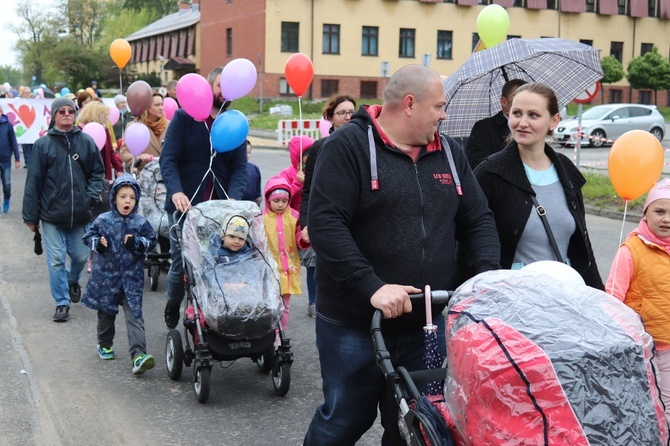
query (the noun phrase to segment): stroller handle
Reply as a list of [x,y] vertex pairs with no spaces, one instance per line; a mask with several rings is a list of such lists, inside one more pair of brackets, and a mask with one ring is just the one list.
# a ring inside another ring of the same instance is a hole
[[[453,293],[452,291],[438,290],[433,290],[431,293],[431,299],[433,303],[438,304],[443,304],[448,302]],[[382,317],[383,315],[382,310],[376,309],[373,315],[371,326],[371,335],[375,330],[380,330]],[[419,293],[415,294],[410,294],[409,297],[411,301],[417,300],[421,300],[425,298],[425,293]]]

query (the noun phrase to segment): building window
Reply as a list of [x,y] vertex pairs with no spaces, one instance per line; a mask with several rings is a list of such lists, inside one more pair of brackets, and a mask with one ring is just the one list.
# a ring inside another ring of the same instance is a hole
[[622,101],[622,90],[616,89],[610,89],[609,92],[609,103],[614,103],[614,104],[623,102]]
[[281,22],[281,52],[299,52],[299,23],[295,22]]
[[288,84],[288,83],[285,78],[280,78],[279,83],[279,94],[283,96],[289,95],[293,95],[294,93],[293,91]]
[[618,0],[618,15],[626,15],[626,0]]
[[595,12],[595,0],[586,0],[585,4],[586,6],[585,11],[588,12]]
[[642,43],[641,46],[640,56],[644,56],[647,53],[652,51],[653,47],[654,44],[650,43]]
[[610,55],[615,57],[621,64],[622,62],[623,48],[623,42],[611,42]]
[[657,17],[656,10],[656,0],[648,0],[648,16],[653,18],[656,17]]
[[579,42],[586,45],[591,46],[593,46],[593,40],[585,39],[580,39]]
[[455,0],[443,0],[443,3],[455,3]]
[[524,6],[524,0],[513,0],[513,7],[519,7],[523,8]]
[[651,93],[648,89],[644,91],[639,91],[638,102],[640,104],[651,104]]
[[334,95],[339,92],[339,81],[331,79],[321,79],[321,97],[329,97]]
[[475,32],[475,33],[472,34],[472,47],[471,51],[474,51],[476,48],[480,40],[479,34]]
[[226,31],[226,56],[231,58],[233,51],[232,32],[232,28],[227,28]]
[[438,30],[437,35],[437,59],[452,59],[452,45],[453,43],[452,39],[453,31],[444,31]]
[[378,47],[379,27],[373,27],[363,26],[362,31],[362,46],[361,55],[376,56],[378,55]]
[[339,54],[340,32],[340,25],[330,24],[323,24],[323,31],[322,54]]
[[557,9],[557,4],[558,0],[547,0],[547,10],[553,10]]
[[411,29],[401,28],[399,38],[399,57],[411,58],[415,57],[415,29]]
[[377,81],[360,81],[360,99],[372,99],[377,98]]

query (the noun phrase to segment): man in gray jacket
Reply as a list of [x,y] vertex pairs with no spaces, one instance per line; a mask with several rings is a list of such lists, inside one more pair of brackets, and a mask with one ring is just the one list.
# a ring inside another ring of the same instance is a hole
[[[54,322],[64,322],[68,320],[70,303],[81,300],[80,276],[88,258],[88,249],[82,241],[86,225],[91,222],[91,208],[101,200],[102,183],[105,171],[101,156],[92,138],[75,126],[75,105],[69,98],[57,98],[52,102],[51,115],[55,125],[47,134],[36,141],[33,147],[25,186],[23,206],[23,221],[32,232],[37,232],[41,220],[46,250],[51,292],[56,302],[56,311],[53,317]],[[66,255],[70,256],[70,268],[66,269]]]

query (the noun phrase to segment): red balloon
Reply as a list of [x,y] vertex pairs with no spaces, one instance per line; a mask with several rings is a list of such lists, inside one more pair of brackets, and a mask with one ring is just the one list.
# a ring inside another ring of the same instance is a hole
[[285,67],[285,74],[287,82],[297,96],[301,97],[305,92],[311,83],[313,78],[314,70],[312,62],[308,56],[302,53],[295,53],[288,58]]

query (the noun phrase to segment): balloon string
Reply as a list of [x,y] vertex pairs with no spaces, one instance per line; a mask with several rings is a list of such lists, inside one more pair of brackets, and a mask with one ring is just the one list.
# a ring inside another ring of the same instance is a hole
[[300,169],[298,170],[302,171],[303,169],[302,156],[302,147],[303,125],[303,121],[301,105],[301,98],[299,95],[298,99],[299,113],[299,124],[300,128],[299,132],[300,140],[300,154],[299,165]]
[[122,69],[119,69],[119,74],[120,90],[120,94],[123,95],[122,80]]
[[[627,210],[629,200],[625,199],[624,213],[623,216],[618,245],[620,247],[622,243],[626,218]],[[613,297],[614,287],[616,283],[616,276],[618,271],[619,257],[619,251],[617,251],[614,267],[614,272],[612,280],[612,287],[609,294]]]

